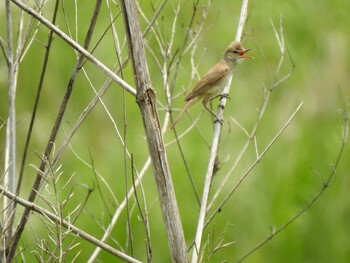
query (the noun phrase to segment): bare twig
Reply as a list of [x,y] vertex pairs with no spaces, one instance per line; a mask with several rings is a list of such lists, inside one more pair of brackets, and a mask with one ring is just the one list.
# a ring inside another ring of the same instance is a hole
[[[148,216],[147,210],[147,206],[145,206],[145,212],[143,212],[140,201],[138,196],[135,182],[135,178],[133,160],[133,155],[131,161],[132,174],[132,178],[133,186],[135,197],[136,203],[138,207],[140,214],[141,219],[144,225],[146,234],[146,239],[145,244],[146,242],[147,258],[147,262],[150,263],[151,263],[152,259],[152,252],[151,243],[150,232]],[[144,201],[146,201],[145,199],[144,197]]]
[[155,13],[152,19],[148,24],[148,25],[143,34],[144,37],[149,31],[155,22],[162,10],[167,1],[168,0],[163,0],[158,9]]
[[[125,93],[123,89],[123,97],[122,101],[123,113],[123,122],[124,126],[123,139],[123,160],[124,164],[125,186],[125,195],[126,207],[127,223],[126,221],[127,226],[128,238],[130,246],[131,254],[133,257],[134,253],[134,245],[133,232],[131,222],[131,212],[129,206],[128,190],[129,186],[128,179],[128,161],[129,153],[127,149],[127,120],[126,113],[127,115],[126,106],[126,102]],[[133,166],[133,161],[132,164]]]

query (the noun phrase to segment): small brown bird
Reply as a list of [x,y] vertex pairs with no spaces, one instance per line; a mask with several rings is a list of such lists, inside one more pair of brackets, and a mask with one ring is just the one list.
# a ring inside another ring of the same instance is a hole
[[198,82],[193,90],[186,96],[185,101],[186,102],[184,107],[176,118],[171,125],[170,129],[173,129],[179,120],[187,110],[191,106],[198,101],[202,99],[203,106],[214,116],[217,118],[216,114],[211,111],[208,106],[211,100],[219,96],[228,96],[228,94],[222,94],[222,93],[229,81],[233,73],[234,68],[239,64],[243,62],[246,58],[254,58],[244,54],[252,49],[244,49],[241,43],[237,41],[231,43],[225,51],[222,59],[204,75],[204,77]]

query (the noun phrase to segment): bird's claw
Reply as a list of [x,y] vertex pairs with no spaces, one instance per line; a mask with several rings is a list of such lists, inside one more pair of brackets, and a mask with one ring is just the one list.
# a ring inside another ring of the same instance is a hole
[[226,98],[230,100],[231,100],[231,99],[228,93],[223,93],[222,95],[221,93],[221,98],[219,99]]
[[224,121],[223,119],[216,118],[214,121],[214,123],[220,123],[222,125]]

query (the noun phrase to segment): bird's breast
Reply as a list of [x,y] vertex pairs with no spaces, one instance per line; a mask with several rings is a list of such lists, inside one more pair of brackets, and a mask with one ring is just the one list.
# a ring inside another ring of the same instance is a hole
[[232,71],[229,71],[222,79],[217,82],[213,88],[213,92],[214,90],[221,93],[225,88],[228,84],[232,76]]

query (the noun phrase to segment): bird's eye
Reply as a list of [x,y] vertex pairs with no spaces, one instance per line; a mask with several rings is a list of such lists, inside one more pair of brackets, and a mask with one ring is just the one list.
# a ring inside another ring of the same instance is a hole
[[234,49],[233,52],[234,54],[238,54],[240,52],[236,49]]

